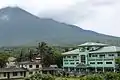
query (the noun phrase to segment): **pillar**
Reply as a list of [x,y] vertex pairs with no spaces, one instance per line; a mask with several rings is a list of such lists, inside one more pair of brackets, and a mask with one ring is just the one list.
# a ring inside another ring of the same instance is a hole
[[79,74],[81,72],[79,67]]
[[103,72],[105,72],[104,66],[103,68]]
[[70,72],[70,67],[68,67],[68,71]]
[[74,71],[76,71],[76,68],[74,66]]
[[97,72],[97,68],[95,66],[95,72]]
[[114,72],[116,72],[115,68],[114,67]]

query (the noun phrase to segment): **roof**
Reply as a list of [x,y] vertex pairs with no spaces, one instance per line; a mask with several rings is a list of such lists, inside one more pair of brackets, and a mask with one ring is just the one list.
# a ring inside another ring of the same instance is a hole
[[19,68],[12,67],[8,68],[0,68],[0,72],[20,72],[27,71],[27,70],[23,68]]
[[80,49],[76,49],[71,51],[63,53],[62,52],[63,55],[74,54],[79,54],[80,51],[78,50]]
[[13,57],[9,57],[8,60],[10,62],[15,61],[17,59]]
[[54,68],[59,66],[55,65],[50,65],[50,67],[54,67]]
[[107,46],[108,44],[99,43],[93,42],[87,42],[85,43],[77,46],[82,46],[80,47],[85,46]]
[[33,61],[35,62],[30,61],[26,61],[24,62],[20,62],[16,64],[40,64],[42,63],[38,62]]
[[97,53],[110,52],[120,52],[120,47],[114,46],[106,46],[108,47],[104,47],[96,51],[88,52],[91,53]]

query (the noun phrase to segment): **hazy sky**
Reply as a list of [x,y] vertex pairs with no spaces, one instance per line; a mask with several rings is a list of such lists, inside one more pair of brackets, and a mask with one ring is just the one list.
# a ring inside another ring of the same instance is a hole
[[79,25],[81,28],[96,31],[102,33],[116,36],[120,36],[120,0],[0,0],[0,8],[10,5],[11,6],[18,6],[36,15],[41,17],[52,18],[59,21],[68,23],[73,24]]

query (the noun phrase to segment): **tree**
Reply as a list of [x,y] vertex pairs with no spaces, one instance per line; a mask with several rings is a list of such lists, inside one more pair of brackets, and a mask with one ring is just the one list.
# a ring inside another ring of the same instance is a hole
[[118,66],[117,67],[119,70],[120,66],[120,58],[116,58],[115,61]]
[[0,53],[0,68],[1,68],[5,67],[7,62],[8,62],[8,58],[11,56],[6,54]]
[[25,56],[23,54],[23,49],[22,51],[21,49],[20,54],[17,59],[18,63],[19,62],[23,61]]
[[[47,43],[43,42],[39,43],[38,46],[37,51],[40,56],[41,56],[42,61],[40,62],[42,62],[42,66],[49,67],[49,65],[54,64],[58,64],[61,65],[62,63],[61,64],[62,59],[61,55],[60,55],[59,51],[58,51],[54,48],[47,45]],[[59,60],[60,60],[60,61],[59,62]],[[59,63],[60,63],[60,64],[59,64]]]
[[30,61],[32,61],[33,55],[33,54],[32,50],[29,50],[29,54],[28,57]]

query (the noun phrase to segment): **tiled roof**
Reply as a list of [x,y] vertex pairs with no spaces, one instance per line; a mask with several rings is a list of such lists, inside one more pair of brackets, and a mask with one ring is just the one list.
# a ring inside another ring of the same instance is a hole
[[96,51],[88,52],[91,53],[97,53],[110,52],[120,52],[120,47],[114,46],[106,46],[108,47],[104,47]]
[[74,54],[79,54],[80,53],[79,49],[76,49],[71,51],[63,53],[62,52],[63,55]]
[[36,61],[32,62],[30,61],[26,61],[24,62],[20,62],[16,64],[42,64],[39,62],[34,62]]
[[91,42],[87,42],[85,43],[77,46],[107,46],[108,44],[99,43]]
[[27,70],[23,68],[18,68],[13,67],[9,68],[0,68],[0,72],[20,72],[27,71]]

